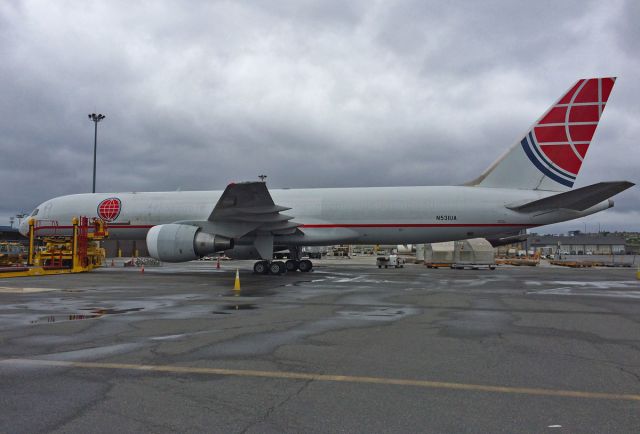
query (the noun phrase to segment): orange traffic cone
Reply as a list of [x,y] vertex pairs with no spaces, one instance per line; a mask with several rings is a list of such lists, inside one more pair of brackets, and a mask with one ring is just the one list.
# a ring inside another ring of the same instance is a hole
[[235,279],[233,291],[239,292],[241,289],[240,284],[239,269],[237,269]]

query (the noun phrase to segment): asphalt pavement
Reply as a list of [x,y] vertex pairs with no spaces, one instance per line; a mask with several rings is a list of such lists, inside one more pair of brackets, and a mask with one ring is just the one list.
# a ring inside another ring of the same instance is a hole
[[[633,269],[570,269],[559,267],[500,267],[495,270],[433,270],[409,263],[404,269],[377,269],[372,258],[317,262],[313,272],[273,276],[253,275],[249,261],[227,261],[219,271],[212,261],[144,268],[107,267],[92,273],[28,278],[0,279],[0,433],[139,432],[213,432],[236,433],[305,432],[594,432],[634,433],[640,431],[640,284]],[[241,293],[233,290],[236,267],[240,270]]]

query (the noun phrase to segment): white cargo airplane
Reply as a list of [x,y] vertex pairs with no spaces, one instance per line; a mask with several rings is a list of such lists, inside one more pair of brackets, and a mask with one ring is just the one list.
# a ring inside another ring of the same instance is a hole
[[[310,271],[313,263],[301,259],[301,247],[340,244],[407,244],[448,241],[478,237],[493,238],[518,234],[524,229],[583,217],[613,207],[612,196],[634,185],[628,181],[603,182],[576,189],[572,188],[615,81],[615,78],[580,79],[534,123],[524,136],[478,178],[461,186],[433,186],[366,188],[284,189],[269,191],[263,182],[232,183],[223,191],[80,194],[58,197],[42,203],[32,213],[38,235],[60,234],[72,228],[57,223],[68,224],[73,216],[98,217],[108,222],[111,239],[146,240],[150,255],[162,261],[173,262],[189,261],[216,252],[225,251],[234,258],[258,259],[254,266],[255,273],[282,273],[286,271]],[[274,251],[290,250],[292,260],[272,261]],[[28,231],[27,218],[21,227],[22,234]]]

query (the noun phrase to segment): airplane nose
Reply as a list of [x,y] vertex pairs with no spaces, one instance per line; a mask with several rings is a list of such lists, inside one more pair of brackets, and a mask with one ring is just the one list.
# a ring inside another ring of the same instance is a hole
[[19,232],[25,237],[29,235],[29,230],[28,219],[24,219],[26,220],[22,221],[19,227]]

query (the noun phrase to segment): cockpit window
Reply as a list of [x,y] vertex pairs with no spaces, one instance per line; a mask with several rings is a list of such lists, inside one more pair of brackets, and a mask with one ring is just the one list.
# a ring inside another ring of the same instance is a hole
[[37,216],[37,215],[39,211],[39,209],[37,208],[31,213],[30,217],[34,217]]

